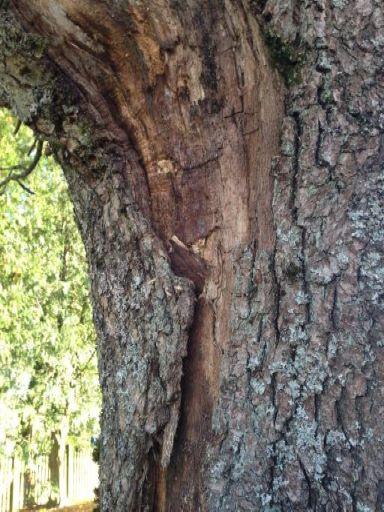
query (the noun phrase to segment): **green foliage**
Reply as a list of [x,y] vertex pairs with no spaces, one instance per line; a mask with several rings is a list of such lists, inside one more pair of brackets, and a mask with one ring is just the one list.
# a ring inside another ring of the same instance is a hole
[[[75,446],[89,445],[90,436],[97,436],[100,401],[96,364],[95,335],[92,325],[84,249],[76,227],[66,185],[59,168],[52,159],[44,158],[26,182],[27,187],[35,192],[33,196],[15,182],[9,183],[4,194],[0,198],[0,452],[21,451],[25,457],[49,451],[53,433],[69,436]],[[12,136],[16,122],[6,111],[0,111],[0,166],[11,166],[28,159],[27,152],[33,141],[31,131],[23,126],[16,137]],[[2,170],[0,179],[6,176]]]

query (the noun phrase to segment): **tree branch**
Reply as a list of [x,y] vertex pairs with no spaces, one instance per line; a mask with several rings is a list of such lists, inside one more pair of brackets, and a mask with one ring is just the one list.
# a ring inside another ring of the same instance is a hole
[[14,131],[13,135],[16,136],[19,131],[20,128],[22,124],[21,120],[17,120],[17,123],[15,128]]
[[82,366],[77,367],[73,375],[73,379],[76,380],[80,377],[82,373],[86,370],[93,358],[97,350],[97,347],[95,347],[86,363]]
[[[9,170],[10,172],[7,177],[0,181],[0,195],[4,194],[7,184],[12,181],[15,181],[25,190],[30,193],[34,193],[27,187],[20,182],[27,178],[31,174],[38,164],[42,155],[43,149],[43,141],[39,140],[36,144],[36,150],[35,155],[33,159],[29,165],[24,165],[20,164],[13,166],[2,168],[0,166],[0,170]],[[20,169],[20,172],[13,172]]]

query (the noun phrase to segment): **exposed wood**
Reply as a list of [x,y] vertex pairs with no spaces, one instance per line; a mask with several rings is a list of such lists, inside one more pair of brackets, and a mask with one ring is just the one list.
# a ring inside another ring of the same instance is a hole
[[[117,1],[111,5],[100,0],[12,0],[10,8],[27,33],[44,37],[48,59],[32,58],[31,68],[45,69],[54,82],[48,87],[38,73],[33,92],[22,85],[30,80],[13,52],[5,57],[0,80],[14,109],[28,114],[29,122],[49,139],[68,179],[90,264],[103,396],[101,498],[102,511],[235,511],[380,510],[383,505],[383,433],[382,304],[383,232],[382,228],[383,96],[382,72],[384,8],[379,0],[347,2],[324,0],[309,3],[290,1],[193,0]],[[36,102],[35,90],[45,90],[56,111]],[[26,41],[19,54],[31,50]]]

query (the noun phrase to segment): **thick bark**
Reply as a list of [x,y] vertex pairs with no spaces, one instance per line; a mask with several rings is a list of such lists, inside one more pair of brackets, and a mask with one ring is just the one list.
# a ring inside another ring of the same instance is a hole
[[382,510],[384,506],[383,308],[383,130],[384,126],[383,91],[384,9],[381,0],[317,0],[310,3],[291,0],[134,1],[12,0],[1,21],[0,103],[9,105],[50,142],[67,178],[89,260],[95,321],[99,337],[100,378],[103,394],[101,467],[101,506],[103,511],[335,510],[356,511]]

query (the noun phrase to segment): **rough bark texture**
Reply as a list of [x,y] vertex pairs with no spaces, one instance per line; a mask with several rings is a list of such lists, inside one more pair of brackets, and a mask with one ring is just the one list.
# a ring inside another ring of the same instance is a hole
[[103,393],[101,468],[101,507],[104,512],[141,511],[381,511],[384,507],[384,430],[383,205],[384,113],[383,100],[384,8],[381,0],[268,0],[159,0],[155,1],[13,0],[1,13],[0,103],[10,107],[49,141],[67,177],[89,260],[95,321],[99,336],[100,379]]

